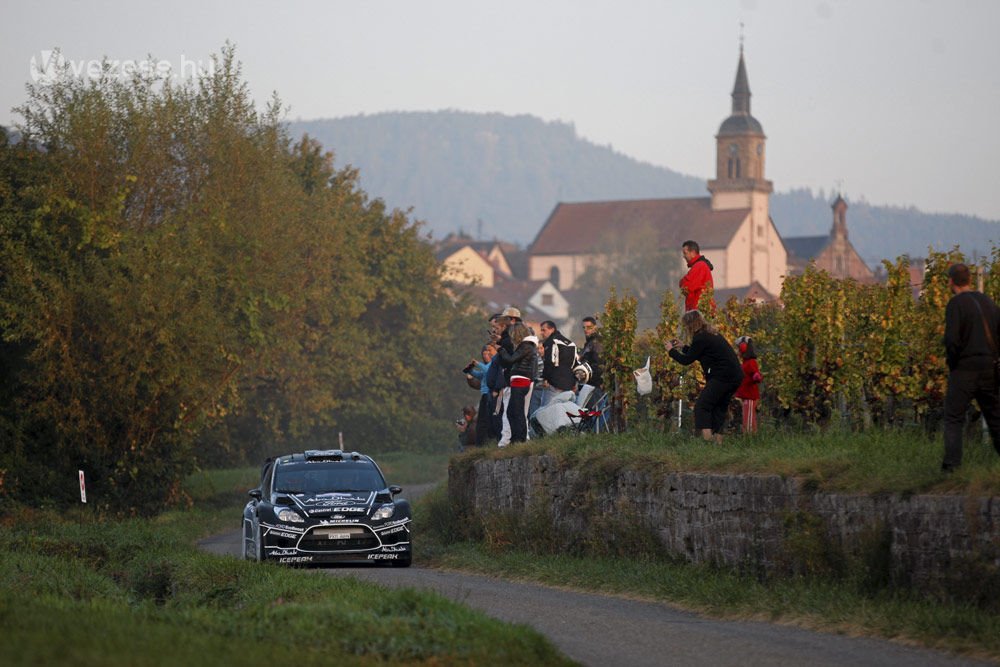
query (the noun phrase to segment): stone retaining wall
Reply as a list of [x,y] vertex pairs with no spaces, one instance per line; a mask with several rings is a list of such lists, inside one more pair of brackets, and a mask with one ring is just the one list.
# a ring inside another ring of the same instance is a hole
[[696,563],[712,563],[760,571],[817,571],[810,558],[826,558],[828,565],[839,558],[879,558],[892,581],[922,589],[949,592],[964,586],[996,586],[1000,580],[1000,498],[941,495],[865,495],[825,493],[807,489],[800,480],[771,475],[731,475],[711,473],[663,473],[623,470],[603,475],[562,467],[550,456],[525,456],[493,460],[480,460],[451,468],[448,494],[467,511],[484,518],[493,513],[523,514],[542,511],[562,534],[582,536],[595,518],[639,522],[653,531],[668,552]]

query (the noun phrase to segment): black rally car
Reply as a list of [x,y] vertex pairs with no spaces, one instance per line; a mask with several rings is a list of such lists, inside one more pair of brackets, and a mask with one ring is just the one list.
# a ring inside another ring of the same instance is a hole
[[309,450],[302,453],[288,454],[266,461],[262,469],[261,486],[248,492],[251,497],[243,512],[244,558],[251,560],[269,560],[290,564],[317,564],[337,562],[381,562],[408,568],[412,559],[411,532],[411,510],[408,500],[396,497],[402,490],[399,486],[387,485],[380,469],[368,455],[338,450]]

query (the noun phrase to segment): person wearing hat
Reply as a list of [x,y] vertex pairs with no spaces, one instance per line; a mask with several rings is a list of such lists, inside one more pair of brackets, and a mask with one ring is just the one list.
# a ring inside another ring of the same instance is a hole
[[[514,355],[515,347],[510,334],[512,327],[521,323],[521,313],[519,309],[513,306],[507,306],[501,313],[497,323],[501,331],[500,336],[497,342],[498,362],[500,353],[504,352],[509,356]],[[505,379],[504,388],[497,397],[495,410],[499,412],[500,420],[500,446],[506,446],[510,440],[510,426],[507,416],[507,411],[510,395],[509,373],[505,371]]]

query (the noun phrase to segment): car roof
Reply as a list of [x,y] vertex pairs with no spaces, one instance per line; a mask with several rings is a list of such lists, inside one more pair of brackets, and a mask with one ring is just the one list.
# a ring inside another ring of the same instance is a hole
[[287,454],[276,458],[276,462],[280,464],[311,462],[325,462],[332,461],[337,462],[341,461],[366,462],[374,465],[374,461],[369,456],[361,454],[357,452],[347,452],[337,449],[329,450],[309,450],[299,453]]

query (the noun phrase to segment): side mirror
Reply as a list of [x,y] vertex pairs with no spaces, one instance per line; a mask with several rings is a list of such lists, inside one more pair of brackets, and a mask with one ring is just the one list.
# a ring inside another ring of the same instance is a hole
[[389,488],[390,493],[394,496],[397,495],[403,491],[402,487],[397,485],[390,485]]
[[262,498],[262,492],[260,488],[251,489],[248,493],[248,495],[256,500],[260,501]]

